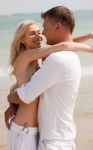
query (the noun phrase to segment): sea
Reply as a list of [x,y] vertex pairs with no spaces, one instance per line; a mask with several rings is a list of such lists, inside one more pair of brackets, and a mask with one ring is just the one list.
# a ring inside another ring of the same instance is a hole
[[[3,124],[5,124],[1,122],[4,121],[4,112],[8,106],[7,97],[10,87],[15,81],[14,77],[11,77],[9,73],[10,73],[9,59],[10,51],[10,47],[13,36],[16,28],[19,23],[24,20],[31,19],[37,21],[41,27],[42,29],[42,20],[40,16],[40,13],[32,13],[30,14],[19,14],[5,15],[1,15],[0,18],[0,121],[1,119],[0,126],[0,134],[4,137],[3,133],[1,132],[3,128]],[[93,120],[93,53],[83,52],[77,52],[80,58],[82,69],[82,75],[80,87],[78,96],[76,104],[76,108],[75,111],[77,115],[79,114],[85,116],[90,115],[92,118]],[[76,11],[74,12],[76,20],[76,25],[74,30],[73,37],[78,36],[92,32],[93,32],[93,10],[88,10],[86,11]],[[84,43],[86,44],[93,45],[93,39],[88,41]],[[3,141],[0,138],[1,142],[0,144],[2,145]],[[93,127],[91,130],[92,134],[93,132]],[[42,45],[45,46],[45,43]]]

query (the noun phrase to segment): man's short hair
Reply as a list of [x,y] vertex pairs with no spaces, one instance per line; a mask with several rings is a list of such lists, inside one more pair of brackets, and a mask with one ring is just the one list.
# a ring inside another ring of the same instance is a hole
[[56,6],[58,7],[54,7],[50,9],[43,13],[41,13],[41,17],[44,19],[47,17],[51,19],[55,19],[53,20],[58,21],[62,23],[64,24],[62,25],[67,26],[71,33],[72,33],[75,25],[75,20],[73,12],[68,9],[67,7],[63,6]]

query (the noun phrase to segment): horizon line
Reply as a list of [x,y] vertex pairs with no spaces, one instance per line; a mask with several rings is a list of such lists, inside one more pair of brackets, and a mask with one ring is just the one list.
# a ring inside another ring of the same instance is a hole
[[[7,16],[16,15],[29,14],[41,14],[42,10],[41,12],[39,11],[35,12],[20,12],[16,13],[18,12],[10,13],[0,13],[0,16]],[[79,10],[73,10],[74,12],[78,12],[89,11],[93,11],[93,9],[81,9]]]

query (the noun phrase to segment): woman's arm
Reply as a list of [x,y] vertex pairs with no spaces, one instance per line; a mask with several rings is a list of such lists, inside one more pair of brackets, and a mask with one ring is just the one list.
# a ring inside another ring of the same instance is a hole
[[17,79],[17,82],[19,86],[23,84],[21,83],[25,83],[22,81],[25,81],[25,78],[27,71],[26,71],[28,66],[31,62],[40,58],[46,57],[50,54],[54,52],[63,51],[61,50],[69,51],[67,50],[74,51],[78,51],[93,52],[93,47],[83,44],[82,44],[75,42],[64,42],[57,44],[50,47],[44,48],[35,49],[31,50],[28,50],[19,55],[17,59],[16,60],[14,67],[15,75]]
[[92,52],[93,52],[93,47],[88,45],[82,44],[75,42],[62,42],[60,43],[49,47],[36,49],[30,50],[28,50],[20,54],[20,56],[18,56],[18,57],[15,64],[14,68],[17,68],[19,64],[21,67],[21,65],[25,67],[23,68],[27,67],[27,65],[31,62],[40,58],[46,57],[50,54],[54,52],[66,50],[67,52],[67,50],[76,51]]
[[75,37],[73,39],[74,42],[84,42],[88,40],[93,39],[93,32],[92,32],[88,34],[86,34],[81,36]]

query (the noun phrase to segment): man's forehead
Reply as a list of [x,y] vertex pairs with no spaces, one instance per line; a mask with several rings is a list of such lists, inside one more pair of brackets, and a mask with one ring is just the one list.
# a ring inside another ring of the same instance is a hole
[[45,26],[45,25],[50,23],[51,21],[51,19],[47,17],[43,20],[43,26]]
[[45,25],[47,22],[46,17],[43,21],[43,25]]

